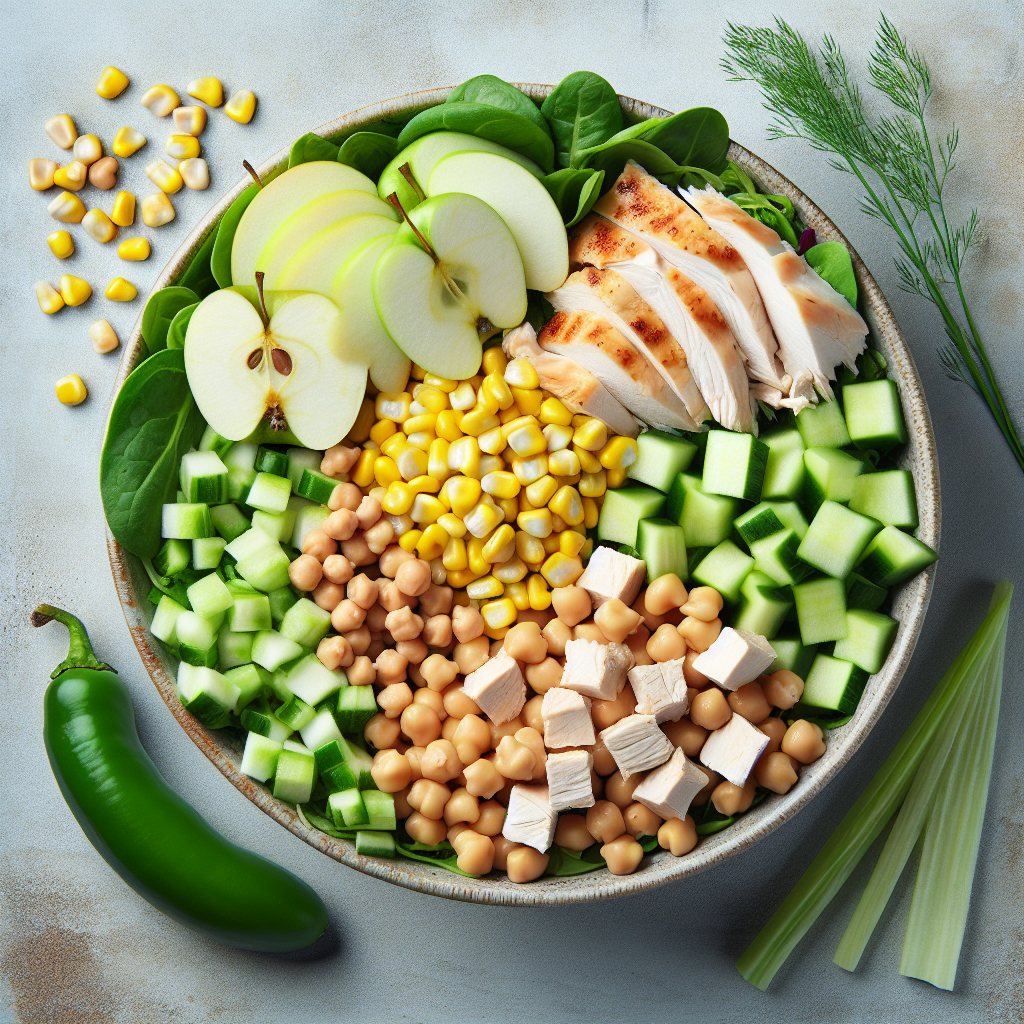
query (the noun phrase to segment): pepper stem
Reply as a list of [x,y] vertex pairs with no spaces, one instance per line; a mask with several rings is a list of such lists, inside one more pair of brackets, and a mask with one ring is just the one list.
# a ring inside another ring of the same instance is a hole
[[69,655],[51,674],[51,678],[55,678],[66,671],[78,668],[85,668],[115,672],[110,666],[101,662],[96,658],[85,626],[78,618],[64,610],[45,604],[37,607],[29,619],[34,627],[39,627],[55,619],[65,625],[69,632]]

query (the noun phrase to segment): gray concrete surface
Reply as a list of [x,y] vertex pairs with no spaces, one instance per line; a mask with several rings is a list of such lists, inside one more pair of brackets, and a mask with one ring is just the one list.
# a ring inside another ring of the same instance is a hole
[[[776,11],[810,34],[835,32],[858,71],[871,41],[877,6],[866,1],[690,4],[661,0],[547,4],[522,0],[307,3],[68,4],[4,2],[0,46],[3,88],[0,104],[0,373],[4,397],[0,533],[0,1022],[74,1022],[505,1021],[912,1022],[1024,1020],[1024,730],[1021,613],[1014,614],[997,760],[969,927],[956,990],[950,995],[898,976],[898,962],[910,892],[906,878],[858,973],[841,972],[830,959],[858,893],[848,886],[765,995],[747,986],[732,964],[839,820],[981,618],[993,581],[1004,575],[1021,581],[1021,475],[978,399],[944,377],[934,353],[943,329],[930,308],[898,291],[890,237],[859,212],[852,183],[803,145],[768,141],[755,87],[727,83],[717,64],[725,21],[764,23]],[[101,315],[126,337],[142,305],[117,306],[101,297],[107,280],[123,272],[143,294],[198,214],[239,177],[242,157],[258,161],[310,128],[378,98],[458,82],[483,71],[518,80],[552,82],[578,67],[601,71],[621,91],[673,109],[709,102],[726,112],[735,138],[766,157],[807,191],[846,230],[891,299],[925,380],[941,454],[945,526],[935,594],[913,666],[880,725],[842,775],[796,820],[724,867],[644,896],[583,907],[529,911],[454,904],[387,886],[328,861],[261,814],[223,779],[180,731],[145,676],[118,607],[107,564],[97,486],[98,451],[117,357],[94,354],[85,331]],[[312,964],[220,949],[167,920],[122,885],[74,824],[51,776],[41,741],[41,697],[49,670],[64,655],[62,631],[31,632],[26,613],[45,598],[87,617],[100,655],[120,666],[132,689],[143,739],[167,779],[225,834],[298,872],[323,894],[342,937],[337,953]],[[896,0],[888,12],[929,58],[935,80],[937,122],[959,121],[962,156],[952,189],[982,211],[982,241],[968,274],[972,303],[1013,410],[1021,416],[1024,217],[1019,181],[1024,85],[1021,8],[1013,2]],[[176,196],[177,221],[152,232],[153,256],[146,264],[124,264],[75,229],[79,253],[61,267],[45,247],[47,197],[31,193],[24,178],[28,158],[59,155],[42,131],[46,117],[65,110],[108,142],[119,125],[132,124],[151,138],[121,177],[139,196],[151,190],[141,171],[170,129],[137,104],[146,86],[211,74],[259,94],[259,112],[248,127],[214,113],[202,142],[214,176],[211,192]],[[32,283],[67,270],[88,278],[99,293],[85,306],[48,319],[36,308]],[[80,372],[92,392],[87,404],[70,410],[55,403],[52,383],[67,372]],[[132,89],[113,104],[95,97],[94,80],[108,62],[128,71]]]

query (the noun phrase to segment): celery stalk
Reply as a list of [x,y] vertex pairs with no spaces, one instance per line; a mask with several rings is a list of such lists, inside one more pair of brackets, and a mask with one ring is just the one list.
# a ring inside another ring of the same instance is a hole
[[937,732],[960,697],[965,682],[975,677],[1003,628],[1013,589],[1009,584],[1000,584],[996,589],[988,615],[976,634],[955,660],[886,761],[795,887],[738,961],[737,967],[748,982],[764,990],[797,944],[839,890],[905,798],[917,770]]

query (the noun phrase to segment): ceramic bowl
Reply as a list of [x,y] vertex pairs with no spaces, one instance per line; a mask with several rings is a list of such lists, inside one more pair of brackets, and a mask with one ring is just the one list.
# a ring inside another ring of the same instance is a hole
[[[267,788],[239,772],[241,746],[223,734],[206,729],[185,711],[175,694],[175,663],[148,632],[153,607],[145,600],[149,584],[140,562],[107,536],[114,581],[132,634],[146,667],[167,706],[197,746],[241,793],[295,835],[339,862],[397,885],[449,898],[482,903],[525,906],[584,902],[643,891],[705,870],[746,849],[790,819],[820,793],[849,760],[871,730],[895,692],[909,664],[923,622],[933,586],[933,569],[919,575],[894,592],[892,615],[901,622],[896,641],[881,671],[870,678],[852,721],[829,733],[826,755],[803,771],[797,785],[788,794],[771,796],[730,827],[703,839],[694,851],[679,859],[662,850],[647,856],[637,873],[615,877],[603,869],[584,875],[543,879],[521,886],[502,877],[467,878],[421,863],[356,855],[353,844],[306,827],[292,807],[274,798]],[[923,389],[912,357],[882,292],[842,233],[808,197],[769,164],[734,142],[728,155],[769,193],[788,196],[820,240],[840,240],[850,248],[862,298],[861,309],[871,329],[872,343],[888,360],[890,374],[898,385],[908,428],[908,441],[899,464],[913,474],[920,514],[919,538],[937,548],[940,528],[938,463],[932,426]],[[317,133],[327,137],[395,114],[443,102],[450,89],[414,93],[361,108],[317,129]],[[250,181],[244,178],[209,210],[172,257],[154,285],[154,291],[174,283],[230,204]],[[114,394],[140,358],[140,319],[124,349]],[[671,113],[627,97],[620,97],[624,112],[635,121]],[[289,151],[284,149],[257,168],[263,177],[287,165]],[[540,101],[551,91],[551,86],[522,85],[523,92]]]

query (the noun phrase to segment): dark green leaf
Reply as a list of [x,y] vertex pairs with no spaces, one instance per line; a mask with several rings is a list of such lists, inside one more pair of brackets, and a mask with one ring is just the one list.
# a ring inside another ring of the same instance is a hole
[[290,168],[303,163],[315,161],[333,161],[337,159],[338,151],[338,146],[314,133],[307,133],[296,140],[290,151],[288,167]]
[[443,130],[462,132],[503,145],[534,161],[546,172],[553,170],[554,146],[551,137],[530,120],[520,115],[485,104],[468,102],[444,103],[421,111],[405,127],[397,140],[400,150],[418,138],[431,132]]
[[167,333],[166,348],[171,349],[183,349],[185,341],[187,327],[192,315],[198,307],[199,303],[194,303],[179,310],[171,322]]
[[578,167],[578,153],[607,141],[623,129],[623,116],[618,97],[613,87],[602,77],[591,72],[579,71],[569,75],[559,83],[542,104],[541,111],[547,120],[554,138],[558,167]]
[[733,161],[728,161],[727,168],[721,173],[720,178],[723,184],[723,191],[727,194],[742,192],[751,195],[756,194],[757,189],[753,181],[743,170],[740,166]]
[[557,846],[552,846],[548,851],[549,861],[545,874],[552,876],[570,876],[590,872],[605,867],[605,862],[600,853],[600,844],[596,843],[582,852],[578,852]]
[[642,135],[644,141],[660,149],[677,164],[707,169],[716,174],[726,169],[726,155],[729,144],[729,129],[727,121],[719,111],[708,107],[697,107],[676,114],[664,120]]
[[474,877],[458,868],[457,863],[457,855],[449,842],[445,841],[435,847],[429,847],[417,842],[409,843],[396,842],[396,848],[400,854],[410,859],[420,861],[466,877]]
[[554,309],[543,293],[533,290],[527,290],[528,304],[525,321],[530,323],[538,334],[543,326],[554,314]]
[[154,293],[149,299],[142,315],[141,336],[151,354],[166,348],[168,330],[175,315],[184,307],[198,302],[200,297],[190,288],[178,286],[171,286]]
[[259,187],[255,182],[241,192],[222,217],[217,232],[211,259],[211,271],[218,285],[222,288],[230,287],[232,283],[231,270],[231,252],[234,236],[243,213],[259,191]]
[[101,457],[100,490],[107,522],[112,534],[127,550],[141,557],[152,557],[160,547],[162,505],[175,499],[180,458],[200,440],[205,424],[193,400],[185,372],[183,353],[177,349],[158,352],[135,369],[122,385],[111,412]]
[[621,173],[628,161],[633,160],[651,174],[657,177],[678,177],[681,169],[674,161],[658,148],[642,140],[633,139],[615,142],[610,141],[578,153],[576,166],[604,170],[609,189]]
[[480,103],[506,110],[524,117],[533,122],[547,134],[551,135],[547,120],[533,101],[514,86],[492,75],[480,75],[461,84],[447,98],[446,103],[465,102]]
[[352,166],[376,182],[383,170],[398,151],[397,140],[393,137],[375,132],[361,131],[350,135],[342,144],[337,156],[338,162]]
[[176,283],[178,286],[192,289],[200,299],[218,289],[218,285],[213,275],[211,267],[212,255],[216,240],[217,230],[212,230],[192,258],[186,270]]
[[599,170],[564,168],[544,177],[541,181],[555,202],[566,226],[571,227],[580,221],[590,210],[599,197],[602,183],[604,179],[604,172]]
[[786,241],[796,249],[799,244],[799,238],[794,226],[795,218],[795,211],[792,204],[787,197],[740,193],[729,198],[753,217],[773,229]]
[[818,244],[807,250],[804,257],[821,278],[831,285],[836,291],[845,296],[852,306],[856,309],[858,294],[858,289],[851,258],[848,249],[840,241],[826,241]]

